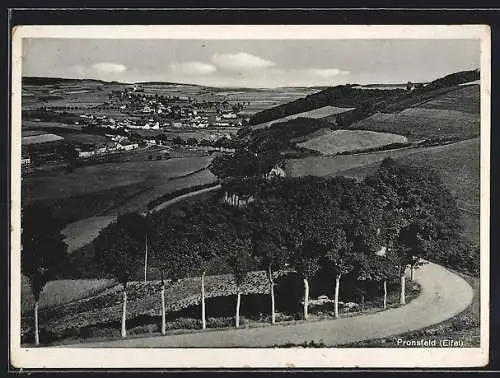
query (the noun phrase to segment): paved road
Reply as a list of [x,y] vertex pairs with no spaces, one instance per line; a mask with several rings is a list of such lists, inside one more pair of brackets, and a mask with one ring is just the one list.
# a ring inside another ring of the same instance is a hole
[[443,321],[461,312],[471,303],[473,296],[473,291],[471,287],[465,280],[442,267],[429,262],[416,271],[414,279],[420,284],[422,289],[421,294],[407,305],[386,311],[349,318],[311,322],[307,322],[291,325],[280,325],[258,328],[199,332],[188,334],[128,339],[73,345],[77,347],[203,347],[267,347],[289,343],[298,344],[311,341],[322,342],[329,346],[346,344],[364,340],[373,339],[401,334],[410,331],[423,328]]

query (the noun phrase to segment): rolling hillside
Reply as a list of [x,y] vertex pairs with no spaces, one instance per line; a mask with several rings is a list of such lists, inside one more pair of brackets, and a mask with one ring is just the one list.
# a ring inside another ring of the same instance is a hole
[[344,126],[360,120],[378,111],[391,112],[408,108],[429,100],[460,87],[464,84],[476,81],[480,78],[479,69],[454,73],[435,80],[425,85],[421,84],[416,86],[414,90],[406,90],[399,88],[390,87],[382,89],[362,89],[358,86],[349,84],[332,87],[285,104],[264,110],[253,115],[250,120],[250,125],[256,125],[284,118],[292,115],[306,112],[327,106],[344,107],[354,107],[356,110],[337,120],[332,120],[336,123],[341,122]]
[[[480,128],[479,103],[480,95],[479,84],[469,86],[458,86],[444,93],[402,109],[400,108],[411,104],[395,103],[382,112],[378,112],[351,125],[349,129],[366,130],[401,134],[414,139],[422,139],[432,137],[458,137],[462,139],[468,139],[479,135]],[[388,109],[397,109],[389,112]]]

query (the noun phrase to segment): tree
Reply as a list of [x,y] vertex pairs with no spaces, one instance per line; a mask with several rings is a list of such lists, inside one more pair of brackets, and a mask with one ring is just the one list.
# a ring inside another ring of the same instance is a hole
[[150,239],[152,264],[160,271],[161,277],[161,307],[162,321],[161,330],[162,334],[166,334],[165,281],[167,279],[174,282],[186,277],[193,272],[201,263],[200,258],[196,248],[196,241],[191,239],[191,229],[188,224],[181,218],[175,216],[168,212],[155,213],[152,217],[152,223],[154,226],[151,231],[151,237]]
[[398,257],[394,260],[399,266],[401,284],[400,303],[405,305],[405,271],[408,266],[412,267],[420,256],[433,260],[437,254],[436,243],[440,240],[445,239],[450,240],[458,238],[461,229],[460,214],[456,202],[450,192],[445,188],[436,172],[426,167],[413,167],[397,163],[391,159],[384,159],[375,175],[369,177],[364,181],[368,186],[372,187],[381,199],[382,219],[382,233],[386,243],[387,249]]
[[262,209],[255,209],[253,225],[252,245],[253,255],[258,264],[266,273],[268,279],[271,301],[271,323],[274,324],[276,320],[274,280],[274,273],[278,270],[284,268],[287,260],[287,250],[283,238],[285,238],[281,229],[280,214],[279,209],[263,206]]
[[371,281],[382,282],[383,298],[383,308],[387,309],[387,283],[399,277],[398,271],[396,267],[397,263],[392,260],[395,256],[384,248],[378,253],[366,254],[361,262],[359,276],[361,279]]
[[211,262],[219,256],[220,252],[220,246],[224,244],[224,235],[227,229],[230,225],[226,224],[225,213],[220,211],[219,207],[215,206],[211,203],[198,203],[198,207],[195,210],[196,216],[192,218],[191,224],[194,228],[190,237],[194,245],[193,249],[199,258],[199,265],[198,270],[201,275],[201,282],[200,286],[201,292],[201,307],[202,329],[206,329],[206,314],[205,291],[205,277],[210,267]]
[[334,271],[335,277],[334,305],[335,305],[334,311],[335,317],[339,318],[339,309],[338,307],[339,299],[340,281],[342,277],[355,269],[363,258],[362,253],[353,251],[353,242],[348,240],[344,230],[340,228],[335,228],[332,237],[331,243],[324,256],[328,266]]
[[181,145],[185,143],[184,142],[182,138],[178,136],[177,136],[172,139],[173,144],[177,145]]
[[241,288],[248,274],[251,270],[253,266],[253,262],[251,254],[251,241],[248,239],[242,239],[236,238],[227,244],[224,250],[227,262],[231,269],[236,288],[236,299],[235,322],[235,327],[238,328],[240,324]]
[[61,225],[53,216],[52,209],[40,203],[35,203],[22,209],[21,269],[23,274],[28,277],[33,295],[35,300],[34,311],[35,325],[35,344],[40,345],[39,335],[38,312],[40,295],[47,283],[48,282],[57,278],[62,272],[68,260],[67,247],[63,240],[61,232]]
[[198,144],[198,140],[196,138],[192,137],[191,137],[187,139],[186,142],[187,145],[194,146]]
[[145,218],[137,213],[128,213],[118,217],[115,223],[111,224],[102,231],[94,242],[96,259],[104,274],[114,278],[123,285],[123,299],[121,333],[122,337],[126,337],[126,319],[127,297],[127,284],[132,276],[137,273],[144,260],[144,240],[146,227]]
[[304,295],[303,306],[304,320],[308,319],[309,284],[309,280],[314,277],[320,268],[319,260],[322,254],[322,246],[311,240],[306,240],[296,247],[292,253],[290,261],[295,270],[299,273],[303,280],[304,284]]

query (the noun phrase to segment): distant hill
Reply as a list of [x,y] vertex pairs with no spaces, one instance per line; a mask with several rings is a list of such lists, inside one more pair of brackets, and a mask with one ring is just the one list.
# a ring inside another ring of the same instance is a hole
[[176,86],[182,86],[199,87],[203,87],[205,86],[196,84],[188,83],[180,83],[170,82],[150,81],[146,81],[144,82],[136,82],[133,84],[140,85],[157,85]]
[[108,82],[102,80],[92,79],[77,79],[67,78],[45,77],[37,77],[24,76],[22,79],[22,85],[44,85],[67,84],[74,83],[91,82],[104,84]]
[[362,88],[358,85],[349,84],[332,87],[326,89],[291,102],[258,112],[251,117],[249,124],[254,125],[280,119],[295,114],[309,111],[326,106],[345,107],[354,107],[358,110],[349,113],[347,117],[339,117],[338,122],[344,125],[353,123],[367,117],[377,111],[384,111],[385,107],[390,107],[397,103],[401,103],[400,109],[407,107],[430,92],[429,98],[433,96],[431,92],[453,87],[480,79],[480,70],[475,70],[456,72],[435,80],[425,85],[421,83],[412,91],[388,86],[385,90],[383,85],[370,84],[364,88],[378,88],[367,90]]

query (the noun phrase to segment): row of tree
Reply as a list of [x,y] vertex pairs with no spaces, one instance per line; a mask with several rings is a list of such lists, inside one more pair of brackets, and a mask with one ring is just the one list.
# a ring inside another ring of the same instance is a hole
[[[331,273],[335,296],[335,315],[339,316],[339,293],[342,280],[346,276],[379,284],[384,294],[384,308],[387,301],[387,282],[396,279],[401,281],[400,303],[405,304],[405,270],[413,267],[420,257],[432,260],[441,259],[460,250],[466,251],[460,239],[460,219],[456,203],[434,172],[429,170],[398,165],[393,160],[385,160],[376,173],[361,183],[343,177],[327,178],[308,177],[265,180],[258,177],[242,178],[226,181],[222,190],[254,197],[254,201],[243,207],[234,207],[216,199],[182,206],[174,211],[164,210],[145,217],[137,213],[126,214],[102,231],[95,243],[96,258],[105,276],[116,278],[123,286],[122,336],[126,336],[127,284],[142,266],[153,266],[161,272],[162,332],[165,333],[165,280],[175,281],[190,276],[200,277],[202,327],[206,328],[205,313],[205,277],[214,261],[224,262],[229,266],[236,286],[235,326],[239,327],[239,311],[241,300],[241,289],[249,271],[265,270],[269,285],[271,322],[275,323],[275,276],[278,271],[292,269],[302,277],[304,284],[303,311],[307,320],[310,281],[322,268]],[[23,240],[23,271],[31,280],[36,301],[43,285],[51,276],[42,275],[40,268],[51,270],[50,261],[41,259],[37,242],[31,243],[29,251]]]
[[[205,325],[204,278],[213,259],[223,260],[231,269],[236,287],[235,326],[239,327],[239,311],[241,300],[241,288],[249,271],[258,269],[266,271],[269,283],[271,302],[271,320],[275,321],[274,277],[277,270],[294,269],[304,280],[304,319],[308,318],[309,281],[322,269],[329,271],[334,278],[335,296],[335,316],[339,315],[339,290],[342,278],[348,275],[357,279],[382,283],[386,303],[387,281],[397,278],[401,281],[400,303],[405,304],[405,269],[414,266],[421,256],[430,259],[443,253],[444,241],[457,240],[460,232],[459,214],[455,202],[435,173],[429,170],[400,166],[391,161],[385,161],[378,172],[361,183],[345,178],[326,179],[313,177],[267,180],[256,177],[229,181],[224,184],[224,190],[253,196],[254,201],[244,207],[235,207],[216,201],[207,201],[184,206],[175,212],[163,211],[144,218],[137,214],[126,215],[102,232],[96,243],[96,253],[104,272],[118,279],[125,288],[131,276],[144,262],[145,234],[148,238],[149,264],[162,271],[162,277],[175,281],[188,276],[199,276],[201,280],[201,308],[203,329]],[[122,335],[126,335],[125,323],[126,293],[124,289],[124,309]],[[163,298],[162,300],[162,319],[166,318]],[[163,280],[161,292],[164,298],[165,284]],[[166,324],[162,320],[162,331]]]

